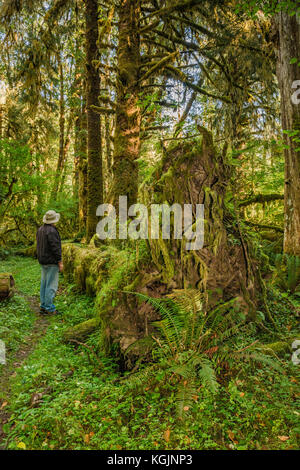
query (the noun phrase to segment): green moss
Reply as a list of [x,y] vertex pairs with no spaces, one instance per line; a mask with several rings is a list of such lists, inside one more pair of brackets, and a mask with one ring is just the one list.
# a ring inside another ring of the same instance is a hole
[[280,341],[277,342],[271,343],[263,346],[262,350],[263,349],[265,353],[268,353],[272,355],[275,354],[280,356],[291,352],[291,347],[288,342]]
[[96,318],[92,318],[76,325],[64,331],[63,337],[66,342],[71,342],[75,340],[78,341],[85,339],[86,337],[98,327],[98,319]]
[[[71,276],[79,290],[85,291],[90,295],[96,295],[96,300],[95,305],[97,325],[101,325],[101,335],[102,333],[101,345],[108,351],[112,346],[110,339],[110,332],[114,327],[111,322],[111,318],[112,310],[119,304],[122,291],[129,286],[136,287],[139,277],[139,273],[142,268],[150,259],[149,248],[145,240],[135,241],[129,241],[121,248],[112,244],[104,245],[100,248],[85,247],[78,245],[66,245],[63,249],[63,257],[66,268],[66,276]],[[79,333],[82,327],[78,324]]]
[[63,245],[64,275],[69,282],[73,280],[79,289],[83,291],[87,290],[91,295],[95,295],[98,289],[99,289],[100,281],[103,277],[103,272],[105,264],[107,260],[107,248],[103,249],[88,247],[84,247],[80,245],[71,244]]
[[23,249],[18,250],[14,253],[17,255],[23,256],[36,258],[37,257],[36,248],[36,244],[35,244],[33,245],[32,245]]
[[99,312],[105,312],[107,306],[112,304],[113,298],[117,291],[121,290],[123,288],[130,282],[136,271],[136,255],[134,251],[123,250],[121,251],[114,249],[110,246],[110,258],[107,264],[107,279],[101,284],[101,288],[97,295],[96,303]]
[[86,293],[91,296],[94,296],[96,293],[96,285],[92,276],[90,275],[88,275],[85,280],[85,285]]

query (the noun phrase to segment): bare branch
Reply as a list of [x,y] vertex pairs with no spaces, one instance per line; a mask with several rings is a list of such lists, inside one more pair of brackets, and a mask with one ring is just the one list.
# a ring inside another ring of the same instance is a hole
[[169,65],[165,67],[165,71],[169,71],[170,75],[179,80],[190,88],[206,96],[214,98],[230,104],[231,104],[231,101],[226,97],[214,94],[209,92],[198,86],[198,85],[191,82],[186,74],[185,74],[180,70],[179,70],[175,67]]

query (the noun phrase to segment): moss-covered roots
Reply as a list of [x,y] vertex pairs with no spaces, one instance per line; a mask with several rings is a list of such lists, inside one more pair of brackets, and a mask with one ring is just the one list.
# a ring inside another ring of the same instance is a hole
[[[88,334],[100,324],[105,347],[110,345],[112,340],[118,339],[126,348],[133,341],[137,339],[133,332],[134,328],[130,328],[130,320],[126,321],[125,310],[127,313],[128,303],[127,295],[123,291],[131,291],[135,286],[134,280],[139,278],[139,262],[143,262],[147,256],[146,244],[141,241],[137,256],[135,244],[125,249],[121,249],[115,246],[110,246],[103,245],[102,248],[84,247],[73,244],[63,245],[64,274],[69,282],[74,282],[79,289],[96,296],[96,321],[88,321],[69,329],[65,333],[65,338],[68,342],[73,339],[80,339]],[[124,313],[124,318],[120,325],[119,320]],[[120,312],[116,313],[119,308]]]
[[[108,244],[103,243],[98,246],[92,241],[89,247],[82,247],[70,244],[63,247],[63,253],[66,276],[72,277],[79,288],[96,296],[97,317],[107,345],[116,342],[123,352],[138,339],[142,338],[151,328],[152,321],[156,319],[152,310],[138,303],[136,297],[125,292],[142,291],[152,296],[161,297],[175,289],[196,288],[202,293],[204,310],[208,311],[233,299],[238,299],[240,308],[250,321],[254,320],[262,288],[260,278],[257,273],[258,268],[238,220],[225,211],[224,200],[228,178],[228,171],[222,159],[214,149],[211,135],[201,127],[202,138],[193,143],[181,144],[168,149],[162,159],[160,167],[156,169],[152,179],[143,184],[140,190],[140,199],[149,204],[191,204],[193,208],[198,204],[203,204],[205,209],[205,228],[203,248],[189,251],[185,249],[186,240],[174,239],[167,240],[162,238],[136,241],[112,241]],[[78,330],[74,329],[66,334],[70,337],[77,335]]]

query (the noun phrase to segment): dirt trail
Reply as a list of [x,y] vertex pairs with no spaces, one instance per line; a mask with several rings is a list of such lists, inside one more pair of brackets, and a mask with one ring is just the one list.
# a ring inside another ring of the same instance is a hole
[[5,450],[5,434],[3,430],[3,425],[9,421],[9,414],[5,409],[9,401],[10,393],[10,378],[15,375],[17,369],[19,368],[34,349],[37,343],[46,332],[49,322],[48,318],[39,314],[39,297],[27,296],[19,292],[17,293],[23,297],[28,301],[30,308],[36,315],[36,319],[33,328],[28,336],[24,340],[21,346],[15,355],[12,363],[3,371],[0,382],[0,450]]

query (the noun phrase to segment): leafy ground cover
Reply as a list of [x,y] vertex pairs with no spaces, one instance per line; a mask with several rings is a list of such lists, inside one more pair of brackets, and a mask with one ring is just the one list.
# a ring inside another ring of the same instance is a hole
[[[281,371],[274,370],[266,364],[246,365],[235,371],[224,371],[220,374],[218,391],[212,395],[199,381],[191,401],[180,418],[177,413],[177,400],[175,387],[171,380],[164,380],[163,376],[154,385],[130,387],[114,359],[105,357],[100,349],[99,333],[95,333],[83,344],[63,344],[62,337],[64,329],[92,316],[94,307],[93,299],[74,290],[73,286],[62,282],[56,304],[62,315],[49,318],[47,329],[30,353],[11,375],[9,381],[9,390],[0,405],[11,416],[4,425],[6,449],[245,449],[296,449],[299,445],[299,367],[291,362],[290,353],[281,359]],[[0,312],[1,323],[0,337],[7,342],[9,363],[13,362],[15,356],[23,341],[27,340],[38,316],[33,312],[28,299],[38,293],[40,271],[37,262],[29,258],[11,257],[5,261],[1,261],[1,270],[12,272],[17,282],[18,294],[8,302],[1,303]],[[270,307],[280,322],[282,332],[294,328],[293,313],[288,299],[275,292],[270,299]],[[260,334],[265,342],[274,340],[273,336],[264,331]],[[240,342],[253,340],[250,332],[248,338],[240,338]]]

